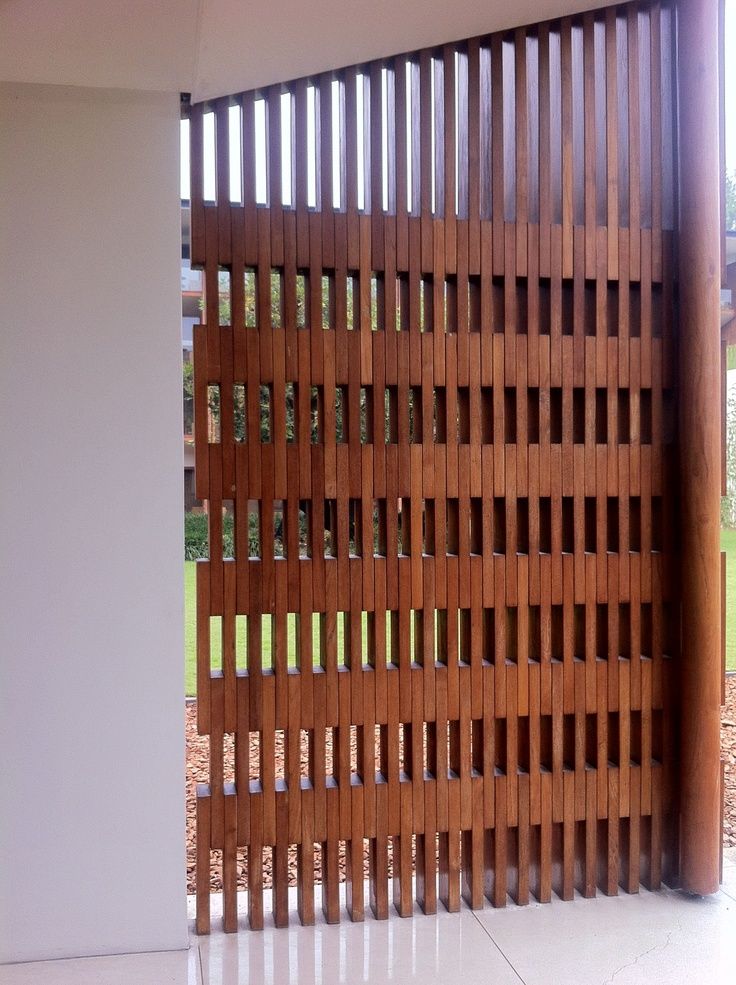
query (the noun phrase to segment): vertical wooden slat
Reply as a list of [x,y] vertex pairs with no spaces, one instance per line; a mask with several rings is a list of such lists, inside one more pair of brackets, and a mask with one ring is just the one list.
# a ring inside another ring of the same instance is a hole
[[550,142],[551,113],[550,94],[550,32],[549,25],[542,24],[539,28],[539,225],[539,263],[540,275],[549,277],[550,269],[550,228],[552,220]]
[[606,117],[607,139],[607,219],[608,241],[608,278],[615,279],[618,273],[618,227],[619,223],[618,170],[618,116],[617,93],[617,74],[618,70],[616,44],[616,9],[610,6],[606,11],[605,19],[606,29]]
[[638,279],[640,258],[640,146],[640,113],[639,104],[640,100],[638,47],[639,43],[638,33],[637,12],[635,6],[628,6],[627,12],[628,100],[629,195],[629,213],[628,222],[630,241],[632,272]]
[[229,112],[230,102],[226,97],[217,101],[215,111],[216,151],[215,155],[218,238],[218,260],[224,267],[232,263],[230,213],[230,153]]
[[189,162],[190,166],[190,206],[191,214],[190,237],[190,258],[193,266],[203,264],[205,256],[204,229],[203,165],[203,120],[204,104],[198,104],[191,107],[189,112],[190,134]]
[[562,263],[563,277],[571,277],[573,273],[573,239],[574,177],[573,138],[573,111],[572,24],[570,18],[565,18],[561,21],[560,34],[561,62],[561,118],[562,152]]
[[584,16],[583,27],[584,67],[584,124],[585,158],[584,168],[585,182],[585,257],[586,277],[592,278],[595,274],[596,262],[596,205],[597,163],[595,147],[596,135],[596,109],[595,94],[597,66],[596,61],[594,30],[594,15],[589,12]]
[[518,28],[515,33],[515,139],[516,159],[515,163],[516,183],[516,257],[515,265],[517,276],[525,277],[527,260],[527,227],[530,218],[529,195],[528,98],[526,29]]
[[500,35],[493,35],[491,42],[491,118],[492,122],[491,151],[492,155],[491,168],[493,239],[493,273],[498,275],[503,273],[503,234],[505,214],[504,209],[505,180],[504,167],[504,138],[503,115],[504,93],[503,58],[503,42]]

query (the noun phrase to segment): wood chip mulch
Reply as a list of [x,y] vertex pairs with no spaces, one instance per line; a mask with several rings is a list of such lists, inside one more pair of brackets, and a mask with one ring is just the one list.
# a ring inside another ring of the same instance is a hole
[[[186,708],[187,770],[187,887],[190,894],[195,893],[195,800],[196,782],[207,782],[209,768],[209,745],[207,736],[198,736],[196,730],[196,705],[190,703]],[[721,734],[722,756],[725,768],[724,846],[736,847],[736,677],[728,677],[726,684],[726,703],[723,709]],[[214,853],[211,886],[212,892],[222,892],[218,854]],[[296,858],[295,849],[290,852],[289,864],[290,884],[296,885]],[[238,867],[239,877],[239,888],[245,888],[245,873],[244,859],[239,855]],[[270,887],[270,861],[266,852],[264,886]],[[277,749],[276,761],[277,773],[283,772],[283,752]],[[226,757],[232,755],[227,743],[233,740],[226,740]],[[341,869],[345,862],[341,857]]]
[[736,676],[729,676],[726,681],[726,702],[722,710],[721,745],[725,779],[724,804],[724,847],[736,847]]

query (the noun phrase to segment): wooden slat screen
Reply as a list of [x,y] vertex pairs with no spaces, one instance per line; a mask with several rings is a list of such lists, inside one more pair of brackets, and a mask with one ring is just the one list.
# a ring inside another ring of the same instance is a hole
[[[316,881],[327,920],[339,920],[342,859],[351,919],[364,916],[364,855],[372,912],[387,917],[391,877],[395,907],[410,915],[415,894],[423,910],[516,901],[654,887],[677,870],[674,704],[679,611],[676,594],[673,256],[675,216],[674,9],[670,2],[621,6],[379,61],[191,107],[192,263],[205,267],[206,305],[194,338],[197,496],[209,503],[210,557],[197,568],[198,731],[210,736],[210,783],[199,787],[197,803],[197,924],[208,932],[212,850],[221,851],[225,930],[237,929],[238,865],[245,865],[250,927],[264,926],[264,864],[271,876],[274,921],[288,922],[287,886],[296,878],[301,922],[313,922]],[[234,511],[234,557],[223,557],[223,509]],[[214,632],[221,635],[221,661],[210,658]]]

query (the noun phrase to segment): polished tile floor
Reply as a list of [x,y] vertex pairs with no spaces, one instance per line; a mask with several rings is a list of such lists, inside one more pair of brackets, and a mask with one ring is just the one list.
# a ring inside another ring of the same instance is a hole
[[[725,861],[723,890],[713,898],[695,899],[670,891],[560,903],[462,912],[402,920],[396,915],[380,923],[367,916],[365,923],[304,928],[296,924],[288,929],[226,935],[217,930],[208,938],[193,937],[190,951],[67,960],[0,967],[0,985],[222,985],[389,985],[514,985],[645,985],[732,985],[736,980],[736,852]],[[213,927],[218,923],[213,904]]]

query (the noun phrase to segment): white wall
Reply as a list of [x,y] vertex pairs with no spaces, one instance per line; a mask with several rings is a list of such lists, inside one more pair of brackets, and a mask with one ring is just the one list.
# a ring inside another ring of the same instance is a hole
[[182,486],[179,259],[179,96],[119,91],[0,85],[0,765],[0,961],[186,947],[181,510]]

